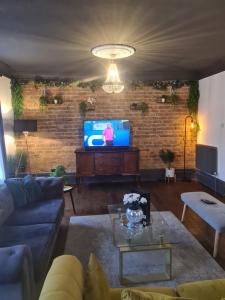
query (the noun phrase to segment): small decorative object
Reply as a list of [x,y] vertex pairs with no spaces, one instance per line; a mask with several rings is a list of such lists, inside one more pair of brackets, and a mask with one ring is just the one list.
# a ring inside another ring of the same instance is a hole
[[166,98],[167,96],[166,95],[162,95],[161,98],[161,102],[164,103],[166,102]]
[[55,95],[53,98],[53,103],[56,104],[62,104],[63,103],[62,96],[60,95]]
[[168,149],[166,150],[161,149],[159,153],[159,155],[162,161],[166,164],[167,164],[167,168],[165,170],[165,177],[168,178],[174,178],[175,176],[175,169],[173,168],[171,168],[171,163],[174,161],[175,157],[175,153]]
[[127,227],[130,228],[134,228],[140,225],[140,223],[145,217],[143,211],[140,206],[142,204],[147,203],[147,199],[143,197],[139,194],[135,193],[131,193],[129,194],[125,194],[123,198],[123,202],[126,207],[127,205],[126,216],[127,218],[129,222],[128,221]]

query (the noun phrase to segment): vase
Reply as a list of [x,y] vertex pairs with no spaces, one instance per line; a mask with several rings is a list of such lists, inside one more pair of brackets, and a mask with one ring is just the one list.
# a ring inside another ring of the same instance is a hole
[[140,207],[136,209],[128,208],[126,210],[126,216],[128,220],[128,222],[127,226],[130,228],[134,228],[138,225],[139,225],[141,221],[144,217],[144,215],[142,210]]

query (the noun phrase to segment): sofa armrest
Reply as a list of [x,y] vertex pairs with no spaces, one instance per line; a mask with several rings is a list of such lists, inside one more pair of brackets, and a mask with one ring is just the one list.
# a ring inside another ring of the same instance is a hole
[[63,190],[64,182],[62,177],[36,177],[36,179],[35,179],[40,185],[42,189],[44,195],[44,199],[42,200],[48,200],[60,198],[63,198]]
[[[0,283],[1,289],[4,288],[4,284],[7,287],[14,284],[18,286],[19,284],[22,295],[18,295],[18,300],[19,298],[26,300],[31,299],[35,299],[34,279],[33,272],[32,258],[30,249],[25,244],[16,246],[0,248]],[[11,294],[10,290],[5,289],[4,294]]]

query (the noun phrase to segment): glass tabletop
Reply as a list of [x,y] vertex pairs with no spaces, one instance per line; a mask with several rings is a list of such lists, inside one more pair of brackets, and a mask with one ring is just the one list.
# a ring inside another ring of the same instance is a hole
[[115,246],[119,247],[123,247],[130,246],[128,247],[143,246],[149,246],[169,244],[174,244],[178,243],[177,236],[169,226],[163,216],[163,213],[158,211],[151,211],[151,222],[150,226],[143,227],[141,223],[137,228],[133,229],[128,228],[127,226],[126,209],[123,204],[116,204],[114,205],[108,205],[108,211],[112,222],[113,236]]

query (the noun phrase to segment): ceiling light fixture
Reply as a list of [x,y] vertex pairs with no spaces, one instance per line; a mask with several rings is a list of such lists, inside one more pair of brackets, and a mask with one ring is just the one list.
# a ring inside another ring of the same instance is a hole
[[114,60],[128,57],[134,54],[136,50],[132,47],[127,45],[119,44],[107,44],[103,45],[97,46],[91,50],[92,54],[98,57],[106,59],[111,60],[111,62],[108,69],[107,76],[106,80],[102,87],[105,92],[110,93],[119,93],[123,91],[124,87],[123,83],[121,82],[117,66],[113,61]]

